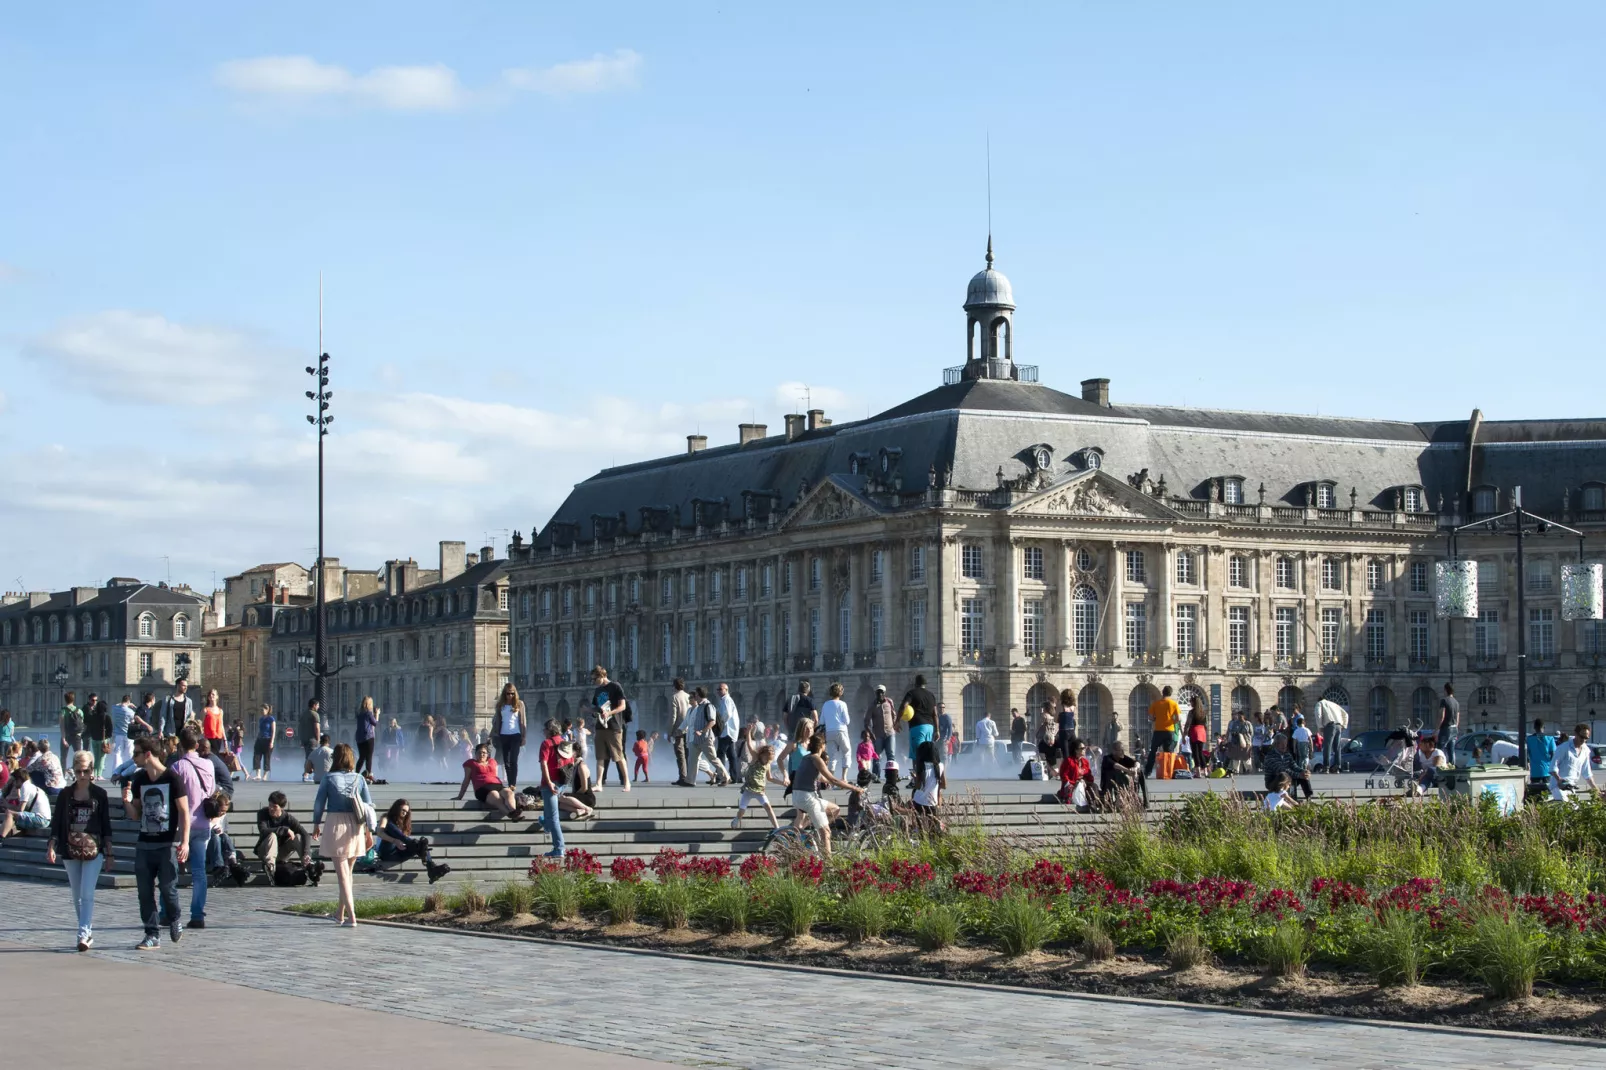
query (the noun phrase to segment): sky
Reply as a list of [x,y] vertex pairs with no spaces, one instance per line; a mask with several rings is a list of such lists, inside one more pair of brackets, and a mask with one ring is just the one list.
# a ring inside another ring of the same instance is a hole
[[683,451],[687,433],[733,443],[740,421],[780,424],[805,396],[839,423],[885,409],[934,386],[964,355],[963,286],[981,265],[990,219],[996,251],[1018,302],[1015,354],[1059,390],[1104,375],[1120,402],[1435,420],[1599,416],[1606,282],[1606,4],[1158,2],[1117,4],[299,4],[116,3],[14,7],[0,26],[0,589],[60,589],[121,575],[209,587],[259,561],[312,560],[315,544],[315,450],[304,369],[317,353],[319,274],[334,395],[327,449],[327,552],[358,568],[409,555],[432,564],[439,539],[497,544],[544,523],[571,486],[604,466]]

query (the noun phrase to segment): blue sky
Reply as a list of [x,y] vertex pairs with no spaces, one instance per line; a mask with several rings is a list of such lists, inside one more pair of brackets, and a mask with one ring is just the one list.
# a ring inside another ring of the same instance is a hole
[[310,558],[311,438],[302,416],[303,366],[315,349],[317,272],[325,274],[327,347],[336,360],[329,550],[357,567],[543,522],[570,485],[604,465],[683,449],[687,432],[732,442],[741,419],[779,424],[805,385],[834,419],[858,418],[927,389],[963,357],[962,287],[980,264],[987,227],[984,144],[992,138],[994,242],[1019,304],[1016,354],[1062,390],[1093,374],[1111,377],[1114,400],[1428,419],[1593,415],[1606,322],[1603,6],[1587,3],[1242,4],[762,5],[138,5],[14,9],[0,28],[0,543],[0,587],[49,588],[125,574],[205,585],[258,560]]

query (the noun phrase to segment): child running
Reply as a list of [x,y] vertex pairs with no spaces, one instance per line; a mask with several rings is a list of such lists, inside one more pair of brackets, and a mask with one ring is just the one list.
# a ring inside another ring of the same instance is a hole
[[632,776],[632,783],[636,781],[638,772],[641,783],[649,783],[648,766],[651,748],[645,730],[637,730],[636,738],[632,748],[635,758]]
[[861,740],[856,749],[856,756],[858,771],[862,774],[870,773],[873,777],[872,771],[879,758],[873,741],[872,732],[867,729],[861,733]]
[[762,805],[774,829],[779,827],[778,819],[772,806],[765,793],[766,783],[773,782],[785,787],[786,781],[776,776],[771,769],[775,753],[773,746],[767,744],[760,747],[746,771],[738,804],[738,812],[730,824],[733,829],[740,828],[745,810],[750,803],[756,802]]

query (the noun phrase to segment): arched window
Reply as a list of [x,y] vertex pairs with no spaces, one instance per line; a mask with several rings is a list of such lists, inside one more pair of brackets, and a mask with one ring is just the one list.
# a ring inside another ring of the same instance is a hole
[[1081,738],[1102,745],[1102,723],[1105,705],[1102,695],[1103,688],[1096,684],[1089,684],[1082,689],[1077,699],[1077,712],[1078,732]]
[[1606,510],[1606,484],[1598,483],[1584,484],[1581,489],[1580,502],[1581,511],[1598,513]]
[[1402,495],[1404,511],[1410,513],[1419,513],[1427,511],[1426,494],[1421,486],[1408,486],[1403,489]]
[[1552,705],[1554,701],[1554,693],[1552,687],[1548,684],[1541,683],[1533,686],[1530,692],[1530,702],[1535,705],[1544,706]]
[[1296,706],[1303,706],[1303,690],[1295,686],[1289,685],[1283,687],[1278,694],[1278,704],[1280,709],[1291,716]]
[[1138,726],[1148,724],[1148,710],[1150,705],[1160,698],[1159,690],[1150,684],[1140,684],[1132,690],[1129,697],[1128,721],[1129,729],[1136,732]]
[[32,641],[36,644],[43,642],[43,622],[41,618],[36,617],[31,620]]
[[1072,595],[1072,642],[1074,653],[1085,656],[1093,654],[1096,648],[1099,613],[1097,593],[1086,584],[1077,586]]
[[94,621],[92,616],[87,612],[81,615],[80,625],[82,638],[87,639],[93,639],[95,634],[94,629]]
[[[1437,696],[1432,687],[1422,686],[1415,689],[1412,694],[1411,705],[1411,712],[1413,723],[1422,726],[1428,725],[1433,718]],[[1479,688],[1480,692],[1487,690],[1493,692],[1495,688]]]
[[173,636],[175,640],[189,639],[189,622],[187,617],[183,614],[177,614],[173,619]]
[[67,641],[73,641],[78,637],[77,622],[75,618],[69,615],[65,621],[65,637]]
[[1259,700],[1258,693],[1252,688],[1248,686],[1239,686],[1234,688],[1231,694],[1231,708],[1234,715],[1248,715],[1259,712]]
[[1388,687],[1376,686],[1370,690],[1368,697],[1368,708],[1371,727],[1375,730],[1387,727],[1390,723],[1392,715],[1393,699],[1392,691]]
[[0,631],[0,641],[8,645],[12,643],[13,637],[13,623],[7,620]]
[[1351,707],[1350,697],[1347,691],[1343,686],[1335,684],[1327,688],[1322,697],[1337,704],[1347,710]]
[[1580,693],[1579,700],[1580,711],[1592,704],[1606,702],[1606,683],[1597,681],[1587,684]]
[[973,726],[981,720],[987,710],[987,691],[985,685],[979,682],[973,682],[966,685],[961,694],[964,726]]
[[1497,512],[1498,500],[1496,489],[1491,486],[1481,486],[1473,489],[1471,497],[1471,510],[1474,515],[1488,515]]
[[1036,717],[1041,711],[1044,703],[1048,703],[1053,707],[1057,702],[1059,691],[1053,684],[1045,681],[1033,685],[1027,692],[1025,700],[1025,710],[1030,720]]
[[[1501,702],[1501,693],[1497,687],[1486,685],[1477,688],[1474,694],[1474,703],[1479,706],[1498,706]],[[1431,712],[1434,695],[1431,689],[1421,689],[1427,691],[1429,700],[1428,708]]]
[[49,626],[50,642],[59,642],[61,639],[61,620],[57,617],[51,616]]
[[138,622],[138,637],[142,639],[155,638],[155,618],[153,614],[146,612],[139,615]]
[[1223,502],[1227,504],[1244,504],[1244,488],[1243,479],[1238,477],[1227,477],[1223,482],[1222,492]]
[[1338,502],[1336,485],[1330,482],[1320,482],[1315,485],[1315,503],[1317,508],[1324,509],[1338,509]]
[[1174,694],[1183,716],[1185,722],[1196,698],[1202,703],[1208,714],[1209,708],[1209,700],[1202,689],[1193,685],[1185,685]]

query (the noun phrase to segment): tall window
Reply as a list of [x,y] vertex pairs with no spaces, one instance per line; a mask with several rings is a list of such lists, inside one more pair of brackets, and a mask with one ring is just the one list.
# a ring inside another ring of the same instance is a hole
[[1134,602],[1125,605],[1125,643],[1127,651],[1132,655],[1143,655],[1146,651],[1147,628],[1146,615],[1146,603]]
[[1325,661],[1334,661],[1340,656],[1342,609],[1329,607],[1321,610],[1321,636],[1322,655]]
[[1126,552],[1126,578],[1127,582],[1138,584],[1146,584],[1146,564],[1144,551],[1138,550],[1131,550]]
[[698,645],[697,620],[686,620],[683,626],[683,663],[688,666],[694,666],[698,659]]
[[882,581],[884,574],[884,551],[874,548],[870,553],[870,582],[877,583]]
[[[563,633],[563,671],[571,673],[575,670],[576,653],[575,636],[571,628]],[[387,652],[389,645],[387,642]]]
[[1090,586],[1080,585],[1073,591],[1071,603],[1072,617],[1072,644],[1074,652],[1079,655],[1090,655],[1096,650],[1098,618],[1098,607],[1097,594]]
[[734,594],[737,599],[745,599],[747,596],[747,587],[748,569],[744,566],[740,566],[735,570],[734,579]]
[[[561,594],[562,614],[566,618],[572,615],[574,610],[574,592],[572,587],[564,587]],[[666,576],[664,580],[664,591],[669,592],[669,580]],[[668,596],[666,592],[665,597],[666,605]]]
[[[694,570],[685,575],[683,590],[684,601],[688,604],[695,603],[697,596],[697,587],[698,575]],[[590,594],[588,590],[588,611],[590,608]]]
[[508,600],[508,589],[504,587],[497,590],[498,610],[503,612],[507,611],[509,607]]
[[1275,559],[1274,570],[1274,581],[1277,588],[1284,590],[1292,590],[1296,588],[1296,573],[1294,560],[1290,557],[1280,556]]
[[708,635],[709,639],[709,658],[712,663],[723,664],[724,658],[722,621],[716,617],[709,621]]
[[626,660],[627,666],[631,669],[640,669],[640,637],[639,622],[631,621],[627,627]]
[[1530,703],[1537,706],[1548,706],[1554,704],[1554,692],[1550,684],[1541,683],[1533,686],[1530,690]]
[[1385,586],[1385,571],[1383,562],[1375,559],[1366,561],[1366,583],[1368,591],[1382,591]]
[[138,664],[139,674],[142,679],[151,676],[153,672],[153,655],[148,652],[138,654]]
[[1409,658],[1416,662],[1426,662],[1430,655],[1431,626],[1429,613],[1424,610],[1411,610],[1407,616],[1408,630]]
[[823,560],[818,556],[809,558],[808,589],[812,591],[821,589],[823,570]]
[[501,656],[508,656],[510,652],[509,637],[509,633],[505,631],[498,632],[498,654]]
[[1233,658],[1246,658],[1249,650],[1249,608],[1245,606],[1231,606],[1228,611],[1228,655]]
[[1321,575],[1321,586],[1323,590],[1332,591],[1341,590],[1341,565],[1338,559],[1330,557],[1322,558],[1320,569]]
[[1022,635],[1024,651],[1028,656],[1036,656],[1042,650],[1043,621],[1044,617],[1043,601],[1039,599],[1029,599],[1024,601],[1022,609]]
[[187,617],[180,613],[173,618],[173,631],[175,640],[186,639],[189,637],[189,622]]
[[1228,558],[1228,585],[1233,588],[1243,589],[1248,587],[1247,576],[1247,560],[1242,556],[1234,555]]
[[792,639],[792,617],[789,609],[780,609],[779,614],[779,621],[778,630],[782,656],[790,656],[793,648]]
[[1373,608],[1367,611],[1365,631],[1367,658],[1373,660],[1382,660],[1388,656],[1387,630],[1385,612],[1381,609]]
[[1387,687],[1377,686],[1370,690],[1368,698],[1368,707],[1370,722],[1374,729],[1380,729],[1388,725],[1391,717],[1392,693]]
[[1529,651],[1540,658],[1552,656],[1556,653],[1555,637],[1554,610],[1549,608],[1529,609]]
[[921,650],[925,645],[925,631],[926,603],[924,599],[912,599],[909,604],[909,643],[912,649]]
[[735,660],[740,663],[745,663],[748,659],[748,619],[744,616],[738,616],[735,621]]
[[1476,656],[1488,658],[1498,656],[1500,649],[1500,611],[1492,609],[1480,609],[1479,615],[1474,625],[1474,652]]
[[766,612],[759,617],[760,643],[760,656],[766,659],[771,658],[774,654],[772,616]]
[[1242,478],[1230,477],[1223,481],[1223,500],[1225,504],[1244,504],[1244,490]]
[[641,581],[639,576],[634,575],[629,578],[628,585],[628,599],[631,604],[639,604],[641,597]]
[[550,619],[553,614],[553,603],[552,590],[548,588],[541,591],[540,603],[541,607],[541,615],[543,619]]
[[1196,557],[1192,552],[1182,551],[1177,554],[1176,561],[1176,582],[1180,585],[1193,585],[1197,582],[1196,569]]
[[1279,660],[1288,660],[1295,656],[1297,649],[1297,610],[1293,607],[1277,607],[1274,612],[1274,631],[1275,657]]
[[760,590],[761,596],[768,597],[773,594],[774,586],[774,564],[767,563],[762,566],[761,573]]
[[1197,651],[1197,618],[1198,606],[1191,604],[1180,604],[1175,607],[1176,617],[1176,648],[1178,653],[1184,655],[1194,655]]
[[924,546],[917,545],[910,548],[909,555],[909,580],[914,581],[923,581],[925,577],[924,556]]
[[523,591],[520,596],[519,603],[519,615],[521,620],[526,620],[530,617],[531,607],[531,593],[528,591]]
[[1579,621],[1579,630],[1578,645],[1580,652],[1587,654],[1597,654],[1606,653],[1606,622],[1598,620]]
[[[138,619],[138,637],[142,639],[154,638],[155,633],[155,619],[153,615],[148,613],[142,613]],[[38,642],[37,627],[36,629],[35,641]]]
[[794,562],[791,560],[786,560],[781,567],[781,589],[782,593],[790,593],[793,588],[793,568]]
[[1423,490],[1418,487],[1409,487],[1404,489],[1404,508],[1406,512],[1416,513],[1426,511],[1426,502]]
[[1315,498],[1317,507],[1323,509],[1337,509],[1337,500],[1336,487],[1329,483],[1321,483],[1316,486]]
[[985,640],[985,631],[984,604],[982,599],[963,599],[961,605],[961,631],[960,640],[962,651],[976,651],[981,649]]
[[809,654],[816,654],[820,652],[821,632],[821,611],[819,606],[809,607],[808,620],[808,628]]
[[[596,633],[595,629],[589,627],[584,630],[583,639],[583,651],[584,655],[583,664],[587,666],[598,664],[597,652]],[[416,644],[415,646],[415,661],[416,659]]]
[[1023,574],[1025,579],[1040,580],[1044,579],[1044,557],[1042,547],[1026,547],[1023,551]]
[[877,602],[870,605],[869,614],[869,641],[870,649],[877,650],[883,646],[884,627],[883,608],[881,603]]
[[1477,564],[1477,581],[1480,596],[1499,591],[1500,572],[1498,561],[1480,560]]
[[718,602],[722,597],[722,578],[723,574],[721,570],[716,569],[710,572],[709,595],[711,601]]
[[964,543],[961,548],[961,574],[965,579],[983,579],[982,547],[975,543]]
[[1429,587],[1428,574],[1429,576],[1428,563],[1424,561],[1411,561],[1409,568],[1409,589],[1411,593],[1424,594],[1428,592]]
[[838,612],[838,649],[844,653],[852,650],[851,620],[851,603],[849,597],[845,596],[839,601]]
[[667,666],[673,663],[673,626],[671,622],[666,621],[661,624],[660,653],[661,664]]
[[1543,594],[1551,592],[1554,587],[1554,581],[1553,562],[1541,559],[1526,562],[1525,569],[1527,588],[1530,593]]

